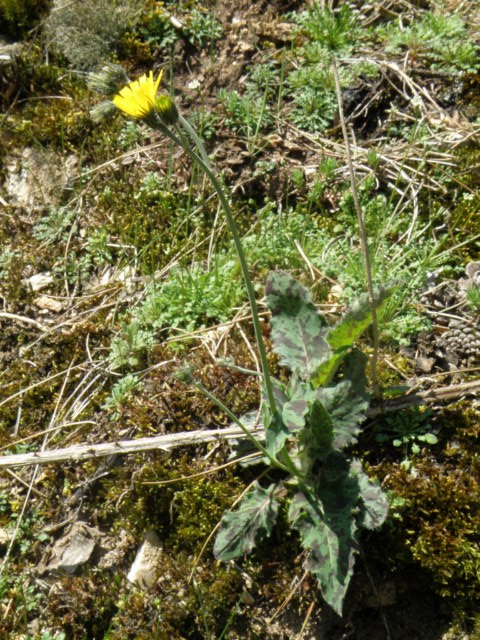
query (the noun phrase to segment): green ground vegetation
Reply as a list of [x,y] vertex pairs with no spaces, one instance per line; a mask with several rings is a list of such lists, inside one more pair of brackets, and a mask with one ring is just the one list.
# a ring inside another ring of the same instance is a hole
[[[476,3],[461,3],[452,12],[441,2],[405,2],[407,8],[378,13],[370,1],[330,11],[320,3],[277,3],[266,21],[231,15],[224,2],[167,1],[163,3],[126,1],[83,3],[0,0],[0,16],[7,36],[22,46],[0,70],[2,211],[0,215],[0,447],[10,453],[166,433],[228,426],[229,420],[213,402],[177,381],[175,371],[188,360],[197,378],[237,416],[259,410],[258,378],[244,373],[256,368],[246,294],[232,242],[211,188],[199,169],[160,135],[117,114],[98,124],[89,113],[99,98],[87,87],[86,72],[107,61],[120,63],[132,78],[160,66],[164,71],[163,89],[177,97],[181,112],[195,124],[228,189],[262,311],[272,373],[285,386],[290,376],[272,348],[268,310],[263,301],[268,272],[282,269],[307,286],[330,327],[365,289],[365,270],[339,118],[331,56],[337,60],[360,206],[364,215],[375,287],[395,286],[380,322],[381,353],[379,375],[381,386],[400,388],[412,379],[413,364],[398,353],[422,332],[433,335],[437,328],[420,297],[430,283],[464,276],[465,263],[479,259],[480,207],[478,126],[480,122],[480,10]],[[228,627],[229,638],[270,637],[267,623],[303,570],[300,535],[288,527],[287,506],[281,505],[269,543],[261,542],[251,556],[235,565],[215,562],[212,543],[199,555],[204,543],[244,489],[258,478],[254,467],[232,467],[188,480],[172,482],[225,464],[231,451],[223,444],[126,457],[86,494],[82,509],[103,531],[126,532],[133,549],[149,527],[158,532],[164,544],[162,573],[168,577],[149,594],[126,586],[129,556],[111,571],[84,567],[75,577],[59,576],[53,591],[32,572],[55,537],[46,526],[63,520],[75,489],[96,472],[99,461],[46,467],[28,495],[29,471],[21,472],[21,481],[1,473],[0,528],[17,534],[0,580],[0,604],[6,633],[27,638],[218,638]],[[478,535],[478,410],[467,402],[426,411],[414,409],[368,421],[350,450],[388,493],[391,512],[382,530],[360,538],[362,552],[381,574],[412,568],[426,577],[456,623],[458,635],[479,632],[473,615],[480,601]],[[25,149],[34,149],[52,169],[58,187],[43,201],[18,205],[7,188],[22,172],[11,168]],[[291,598],[302,618],[321,596],[314,580],[308,578]],[[471,286],[459,313],[480,314],[478,287]],[[28,278],[41,272],[51,278],[46,289],[34,292]],[[363,352],[372,353],[368,330],[360,341]],[[268,471],[272,484],[286,480],[278,471]],[[31,633],[31,620],[39,620],[39,632]]]

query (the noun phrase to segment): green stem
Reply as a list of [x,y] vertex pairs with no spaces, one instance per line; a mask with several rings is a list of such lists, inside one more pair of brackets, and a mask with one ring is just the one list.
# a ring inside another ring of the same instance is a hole
[[339,111],[339,116],[345,147],[345,151],[351,186],[351,191],[358,223],[360,240],[366,275],[367,292],[372,318],[373,350],[371,361],[371,368],[373,392],[376,397],[380,396],[380,390],[377,371],[379,352],[379,329],[373,282],[371,259],[369,250],[368,239],[364,216],[359,200],[347,129],[345,120],[341,90],[339,73],[336,58],[332,55],[332,66],[335,84],[335,88]]
[[185,118],[179,113],[179,121],[183,127],[191,137],[201,156],[205,164],[213,171],[209,158],[202,141],[198,135],[195,130]]
[[[247,292],[261,365],[263,381],[269,407],[273,418],[281,419],[275,401],[272,381],[269,368],[266,350],[261,330],[261,326],[255,294],[240,236],[229,201],[222,185],[215,173],[201,140],[193,128],[180,114],[178,119],[198,150],[198,155],[192,148],[178,124],[174,125],[177,136],[165,125],[158,119],[154,126],[187,152],[193,160],[199,164],[207,175],[216,191],[225,214],[233,239]],[[258,442],[232,413],[217,399],[202,387],[203,392],[214,402],[225,411],[230,418],[240,427],[260,451],[276,466],[296,476],[299,474],[285,446],[279,453],[284,461],[279,461],[274,457]]]
[[270,454],[262,444],[243,424],[230,410],[230,409],[211,393],[198,381],[194,381],[193,385],[199,390],[212,402],[222,410],[245,434],[259,451],[263,453],[264,456],[268,458],[272,465],[285,471],[290,473],[291,469],[280,462]]
[[262,334],[260,321],[255,294],[240,236],[229,201],[222,186],[211,165],[202,142],[192,127],[183,117],[179,115],[179,121],[190,136],[198,149],[199,155],[194,151],[184,138],[177,124],[175,128],[179,138],[173,134],[166,127],[162,127],[162,131],[181,146],[191,157],[194,161],[198,162],[209,178],[218,196],[225,214],[232,236],[246,287],[259,354],[268,404],[273,415],[277,413],[265,345]]

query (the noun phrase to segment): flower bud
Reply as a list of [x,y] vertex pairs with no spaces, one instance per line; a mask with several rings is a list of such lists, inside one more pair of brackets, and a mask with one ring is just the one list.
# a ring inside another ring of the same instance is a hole
[[93,121],[98,123],[108,118],[114,114],[117,110],[116,106],[111,101],[107,100],[100,103],[94,106],[90,111],[90,115]]
[[179,369],[174,373],[178,381],[186,385],[190,385],[194,383],[193,370],[191,366],[186,365]]
[[90,89],[106,96],[110,97],[116,94],[122,86],[126,85],[129,81],[128,77],[121,66],[113,63],[106,63],[98,72],[90,73],[87,79],[87,84]]
[[177,122],[179,114],[175,103],[171,97],[167,95],[161,95],[156,98],[154,105],[156,112],[163,124],[167,126],[173,125]]

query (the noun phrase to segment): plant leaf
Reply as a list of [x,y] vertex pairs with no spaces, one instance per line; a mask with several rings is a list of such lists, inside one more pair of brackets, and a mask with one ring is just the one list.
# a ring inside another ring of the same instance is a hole
[[[229,461],[243,458],[253,453],[258,452],[257,446],[246,436],[242,435],[237,438],[230,441],[230,445],[232,451],[228,458]],[[259,425],[261,414],[258,410],[243,415],[240,419],[244,427],[250,430],[255,429]],[[266,456],[261,456],[257,458],[248,460],[242,460],[239,464],[244,467],[255,465],[262,463],[266,464],[270,464],[270,462]],[[260,435],[255,436],[260,440],[264,439]],[[237,426],[232,421],[229,426]]]
[[[358,338],[372,322],[372,317],[370,304],[367,296],[363,295],[356,299],[347,311],[338,322],[330,331],[327,339],[328,343],[333,351],[337,351],[340,349],[351,347]],[[384,305],[388,299],[393,293],[396,287],[380,288],[374,293],[374,300],[375,306],[380,316]]]
[[[266,448],[269,453],[274,456],[280,451],[291,434],[289,430],[282,420],[282,413],[284,405],[288,402],[287,387],[277,380],[272,378],[273,386],[273,393],[275,406],[277,410],[273,416],[269,403],[265,400],[262,402],[263,418],[265,432]],[[267,396],[264,390],[264,398]]]
[[327,329],[325,320],[318,312],[307,289],[285,272],[276,271],[269,274],[266,287],[267,303],[272,315],[271,319],[273,347],[275,351],[279,356],[281,364],[288,367],[292,372],[307,380],[332,353],[326,339]]
[[284,423],[290,431],[296,432],[304,427],[307,413],[309,408],[309,403],[315,400],[314,391],[309,383],[301,381],[297,378],[293,378],[290,393],[290,399],[283,405],[282,418]]
[[228,560],[236,558],[249,552],[264,538],[271,534],[278,512],[279,505],[274,496],[275,484],[270,485],[267,489],[263,489],[256,481],[251,491],[246,494],[236,511],[226,511],[222,518],[219,532],[216,538],[213,551],[216,558],[220,560]]
[[[281,414],[284,405],[289,399],[287,388],[284,384],[272,377],[272,382],[273,394],[276,408]],[[266,397],[266,392],[264,388],[263,397]]]
[[354,443],[360,430],[360,425],[364,422],[369,404],[369,395],[365,390],[367,381],[365,373],[365,369],[367,360],[366,356],[359,351],[355,350],[346,357],[344,365],[344,379],[334,385],[327,387],[320,387],[315,390],[315,396],[322,404],[330,418],[334,434],[332,445],[333,449],[341,449]]
[[310,379],[313,386],[316,387],[328,385],[331,381],[342,362],[345,357],[349,352],[349,348],[343,348],[337,351],[332,352],[331,356],[322,363],[312,375]]
[[[372,317],[370,304],[367,296],[363,295],[353,302],[351,306],[337,323],[328,331],[327,342],[332,350],[331,358],[325,359],[311,377],[311,381],[314,387],[323,386],[329,384],[344,359],[348,354],[355,342],[371,323]],[[385,305],[395,290],[395,286],[390,288],[377,290],[374,300],[378,316],[382,315]]]
[[353,571],[354,557],[356,546],[354,535],[356,527],[352,512],[358,496],[353,485],[346,483],[345,478],[343,483],[315,495],[311,495],[306,491],[299,491],[294,497],[289,510],[289,517],[294,527],[299,531],[303,546],[310,551],[305,567],[316,575],[325,601],[341,616],[343,603]]
[[308,413],[305,426],[299,433],[298,438],[302,451],[301,457],[304,461],[303,467],[306,472],[305,466],[312,467],[318,461],[323,461],[331,452],[334,435],[331,417],[325,409],[321,402],[315,400],[309,407]]
[[264,421],[266,445],[266,449],[270,455],[275,456],[283,447],[286,441],[291,435],[291,433],[285,425],[279,412],[272,415],[270,408],[266,402],[264,402]]
[[388,502],[386,494],[378,484],[374,483],[362,469],[360,460],[354,460],[351,466],[352,472],[356,473],[360,491],[360,497],[362,505],[361,513],[359,519],[359,526],[369,529],[375,529],[381,526],[384,522],[388,514]]

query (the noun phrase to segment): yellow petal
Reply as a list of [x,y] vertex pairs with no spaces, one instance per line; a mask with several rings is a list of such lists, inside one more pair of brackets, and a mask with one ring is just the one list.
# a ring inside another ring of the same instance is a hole
[[113,98],[113,102],[118,108],[134,118],[143,118],[149,115],[154,107],[157,92],[163,73],[161,70],[155,82],[151,70],[148,75],[144,74],[139,78],[131,82],[120,90],[118,94]]

